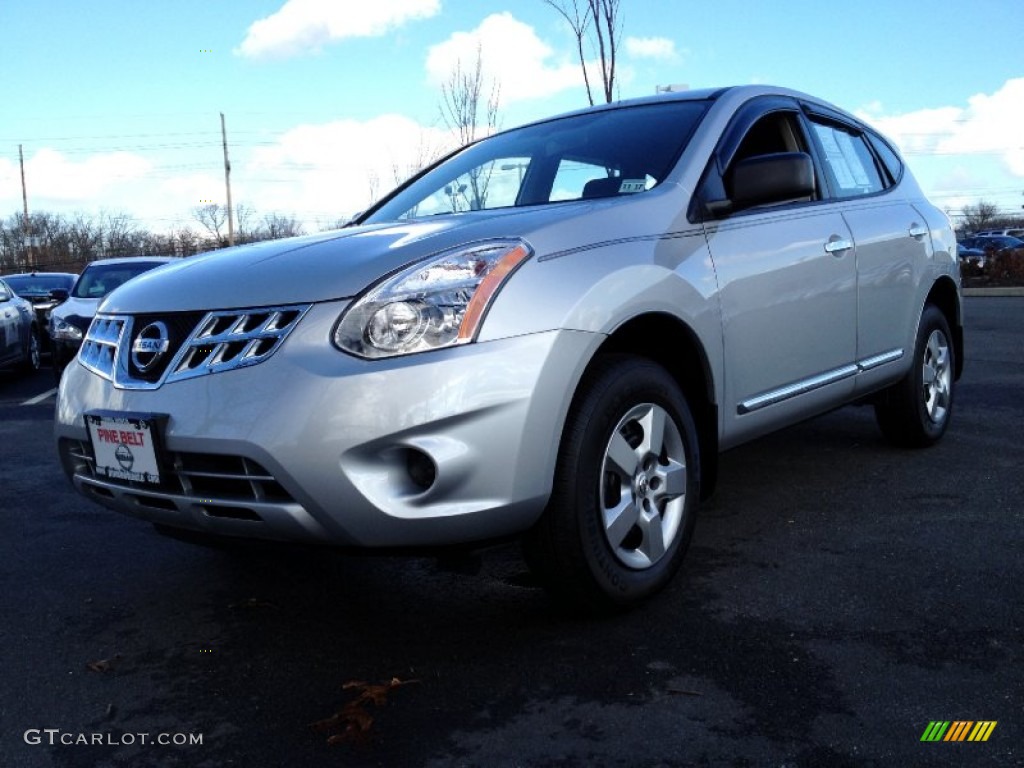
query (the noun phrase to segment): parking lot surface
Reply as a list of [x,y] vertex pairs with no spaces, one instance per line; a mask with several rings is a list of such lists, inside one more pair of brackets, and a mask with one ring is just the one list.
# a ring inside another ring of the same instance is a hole
[[[148,525],[99,508],[73,493],[60,471],[52,443],[52,375],[0,376],[0,648],[0,766],[702,766],[1022,766],[1024,515],[1024,298],[967,299],[967,363],[949,433],[936,448],[902,452],[884,444],[868,408],[844,409],[726,453],[716,495],[703,507],[685,568],[666,592],[641,609],[609,619],[587,621],[562,617],[528,578],[515,546],[489,550],[480,560],[440,566],[435,561],[263,547],[229,551],[198,547],[159,536]],[[921,741],[933,721],[997,722],[985,742]]]

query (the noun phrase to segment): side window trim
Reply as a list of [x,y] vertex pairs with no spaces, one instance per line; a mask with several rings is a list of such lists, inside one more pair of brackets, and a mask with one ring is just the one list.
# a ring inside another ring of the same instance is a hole
[[[834,125],[861,137],[874,158],[877,171],[882,178],[885,188],[876,194],[880,194],[899,184],[904,174],[904,162],[898,151],[894,149],[889,141],[880,135],[869,126],[859,123],[851,123],[849,118],[822,105],[801,101],[800,105],[807,121]],[[892,156],[897,166],[895,170],[883,157],[878,145],[884,146]],[[820,155],[816,160],[823,161]],[[810,129],[808,125],[808,132],[814,134]],[[814,146],[817,150],[817,141]]]
[[[888,140],[872,130],[865,130],[864,134],[869,146],[876,156],[880,168],[884,170],[886,176],[890,182],[889,186],[897,186],[902,179],[904,171],[904,164],[901,157]],[[887,160],[883,148],[890,155],[895,166],[894,168]]]
[[724,175],[747,134],[758,121],[771,114],[781,112],[800,113],[800,105],[796,100],[788,97],[775,96],[755,99],[748,102],[739,109],[724,132],[712,156],[719,173]]

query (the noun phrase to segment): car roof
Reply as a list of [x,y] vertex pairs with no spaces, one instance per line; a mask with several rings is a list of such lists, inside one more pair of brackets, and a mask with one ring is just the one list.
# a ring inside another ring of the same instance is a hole
[[104,265],[117,264],[134,263],[140,261],[145,261],[163,263],[176,260],[179,257],[157,256],[134,256],[132,257],[121,257],[95,260],[87,263],[86,268],[93,265]]
[[503,133],[510,132],[532,125],[537,125],[579,115],[598,113],[604,111],[649,104],[694,101],[718,101],[727,96],[740,102],[763,96],[782,96],[827,108],[847,118],[865,129],[868,125],[844,109],[822,99],[803,92],[783,87],[767,85],[735,85],[721,87],[662,92],[652,95],[596,104],[579,109],[547,116],[537,120],[530,121],[499,131],[477,140],[482,141]]
[[767,85],[736,85],[720,87],[661,92],[653,95],[636,97],[605,103],[600,103],[578,109],[546,116],[540,119],[514,126],[497,133],[516,130],[528,125],[539,124],[567,117],[639,105],[684,101],[717,101],[728,95],[743,100],[763,96],[785,96],[830,108],[855,120],[856,118],[843,109],[822,99],[803,92],[783,87]]
[[60,272],[54,272],[41,271],[37,272],[12,273],[0,276],[0,279],[4,279],[18,277],[49,277],[56,276],[76,278],[78,273]]

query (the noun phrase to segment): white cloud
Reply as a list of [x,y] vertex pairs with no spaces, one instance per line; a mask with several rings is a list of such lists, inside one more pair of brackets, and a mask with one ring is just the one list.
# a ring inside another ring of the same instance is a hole
[[435,16],[440,10],[440,0],[372,0],[368,3],[351,0],[287,0],[279,10],[267,17],[257,20],[250,26],[242,43],[235,51],[236,55],[248,57],[285,57],[317,50],[326,43],[347,38],[380,36],[410,21]]
[[999,157],[1013,176],[1024,176],[1024,140],[1021,127],[1024,123],[1024,78],[1010,79],[994,94],[978,94],[970,98],[966,106],[948,106],[896,115],[885,115],[881,106],[876,103],[858,114],[894,140],[906,155],[944,156],[965,155],[991,155]]
[[553,50],[539,38],[532,27],[514,18],[510,12],[489,15],[474,31],[454,33],[445,41],[430,48],[426,63],[429,81],[437,87],[447,81],[460,60],[464,69],[474,66],[478,50],[482,51],[483,69],[488,82],[498,82],[500,89],[500,102],[502,106],[518,101],[549,96],[572,87],[584,87],[581,69],[576,60],[556,60]]
[[5,209],[0,209],[6,211],[7,201],[13,201],[20,196],[20,178],[17,164],[5,158],[0,157],[0,205],[4,205]]
[[[25,160],[26,186],[30,203],[35,199],[92,204],[101,194],[108,193],[118,186],[129,183],[142,177],[151,169],[151,163],[141,156],[127,152],[117,152],[93,155],[81,161],[73,161],[54,149],[41,148]],[[15,163],[4,163],[0,168],[0,199],[17,198],[20,207],[20,170]]]
[[627,37],[624,42],[626,52],[629,57],[636,58],[673,59],[678,56],[673,40],[662,37]]
[[[455,146],[454,137],[446,131],[424,125],[401,115],[387,114],[366,121],[346,120],[297,126],[278,136],[272,144],[232,153],[232,202],[252,207],[260,215],[273,212],[297,216],[311,232],[361,210],[415,172]],[[129,212],[143,225],[159,232],[178,225],[199,228],[190,212],[203,202],[225,203],[224,176],[216,169],[179,172],[173,166],[161,167],[129,153],[100,154],[72,161],[52,149],[42,149],[25,159],[30,211],[42,210],[68,215],[80,211],[93,216],[102,209]],[[21,211],[20,175],[17,161],[0,158],[0,211]]]
[[159,185],[160,194],[159,198],[164,210],[176,212],[189,211],[200,205],[209,204],[223,204],[226,193],[223,175],[198,172],[168,178]]
[[366,208],[373,198],[381,196],[417,170],[453,147],[452,138],[447,132],[423,126],[404,116],[389,114],[366,121],[341,120],[323,124],[297,126],[281,136],[274,146],[256,149],[238,181],[239,189],[248,190],[243,199],[252,201],[259,210],[297,211],[314,214],[323,220],[334,220]]

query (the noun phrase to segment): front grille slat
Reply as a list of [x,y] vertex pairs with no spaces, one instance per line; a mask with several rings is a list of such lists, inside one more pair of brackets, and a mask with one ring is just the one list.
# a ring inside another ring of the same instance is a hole
[[219,478],[231,480],[246,481],[273,481],[274,479],[271,475],[255,474],[237,474],[206,472],[184,471],[179,470],[176,474],[200,478]]
[[258,463],[247,457],[230,455],[183,452],[170,452],[168,466],[162,469],[163,482],[158,486],[97,476],[94,469],[95,460],[88,442],[62,438],[61,449],[70,463],[75,474],[141,492],[149,491],[183,496],[193,499],[198,503],[276,502],[294,503],[295,499],[284,489],[274,476]]
[[[109,380],[120,389],[155,389],[167,383],[248,367],[261,363],[274,354],[311,306],[303,305],[192,313],[147,314],[133,316],[97,315],[90,327],[80,353],[80,360],[88,369]],[[137,366],[131,350],[137,334],[145,332],[150,343],[158,325],[164,327],[168,338],[163,358],[151,364],[149,356]]]

